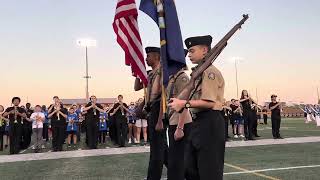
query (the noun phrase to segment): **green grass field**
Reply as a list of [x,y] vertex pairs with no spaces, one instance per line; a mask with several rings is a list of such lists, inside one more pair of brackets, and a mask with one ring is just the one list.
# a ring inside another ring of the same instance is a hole
[[[0,169],[1,179],[6,179],[10,180],[19,179],[57,179],[61,180],[68,179],[99,179],[122,180],[142,180],[146,173],[149,153],[143,153],[141,154],[135,154],[121,155],[63,159],[55,160],[46,160],[8,163],[4,164],[0,164]],[[275,145],[271,146],[244,147],[238,148],[226,148],[225,162],[234,166],[240,167],[247,170],[255,170],[271,168],[280,168],[296,166],[313,165],[320,165],[320,143],[307,143],[305,144]],[[312,168],[263,172],[258,174],[266,175],[271,178],[287,180],[297,180],[308,179],[317,180],[320,173],[320,167]],[[243,174],[239,175],[225,175],[224,179],[229,180],[244,179],[248,180],[269,179],[253,174]],[[225,165],[225,172],[239,172],[239,170]]]
[[[130,180],[142,180],[146,175],[149,157],[149,153],[141,153],[139,154],[134,154],[73,158],[19,162],[6,163],[0,164],[0,179],[8,180],[23,179],[57,179],[61,180],[74,179],[85,179]],[[268,145],[264,146],[226,148],[225,161],[225,173],[234,173],[242,172],[246,170],[257,170],[275,168],[283,168],[299,166],[320,165],[320,143],[306,143],[302,144]],[[267,171],[255,173],[235,174],[225,174],[224,180],[251,180],[268,179],[275,180],[279,179],[286,180],[318,180],[320,175],[320,166],[307,168]],[[317,128],[314,123],[305,124],[302,119],[283,119],[281,134],[285,137],[295,137],[320,136],[320,128]],[[270,125],[259,125],[258,132],[263,138],[272,138]],[[112,146],[109,142],[107,145],[101,145],[101,148]],[[164,168],[163,177],[165,177],[166,169]],[[29,154],[31,150],[24,152]],[[78,146],[84,147],[83,143]],[[6,151],[1,154],[7,154]]]
[[[315,122],[309,123],[310,124],[305,124],[303,119],[299,118],[298,119],[292,118],[290,119],[284,119],[282,120],[281,129],[281,135],[286,138],[291,137],[299,137],[316,136],[320,136],[320,127],[316,127]],[[256,139],[271,139],[272,137],[271,124],[270,119],[268,119],[268,125],[264,125],[260,124],[258,126],[258,133],[261,137]],[[68,148],[65,144],[64,149],[66,151],[70,151],[75,150],[79,148],[84,149],[86,149],[86,145],[84,143],[84,137],[83,135],[81,143],[78,144],[76,148]],[[112,143],[108,142],[105,144],[99,145],[99,148],[114,147],[115,147]],[[47,142],[46,145],[47,149],[43,150],[42,152],[50,151],[51,146],[51,142]],[[5,149],[4,151],[0,151],[0,155],[10,154],[9,153],[9,149]],[[32,153],[34,152],[30,149],[27,150],[22,153]],[[230,137],[232,135],[231,126],[230,124],[229,129],[229,133]],[[232,138],[229,140],[234,141],[240,140],[238,139],[237,139]],[[132,145],[127,145],[130,146]]]

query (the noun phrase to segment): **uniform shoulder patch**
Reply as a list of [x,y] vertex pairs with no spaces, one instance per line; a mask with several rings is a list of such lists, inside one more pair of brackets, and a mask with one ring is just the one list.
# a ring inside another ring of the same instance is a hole
[[215,78],[215,74],[212,72],[211,71],[208,75],[208,78],[212,80],[216,79]]
[[188,81],[188,78],[186,77],[182,77],[181,81],[186,82]]

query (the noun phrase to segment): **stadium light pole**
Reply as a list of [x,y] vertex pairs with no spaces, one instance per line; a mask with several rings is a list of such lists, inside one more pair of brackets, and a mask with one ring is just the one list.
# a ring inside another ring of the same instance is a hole
[[239,99],[239,90],[238,75],[238,71],[237,62],[243,60],[243,58],[239,57],[234,57],[232,58],[235,64],[235,77],[236,81],[237,95],[237,99]]
[[89,76],[88,67],[88,48],[91,47],[95,47],[96,45],[96,40],[92,39],[78,39],[77,41],[77,45],[83,47],[85,47],[85,52],[86,68],[86,75],[84,77],[86,80],[86,101],[90,100],[89,99],[89,78],[91,78],[91,76]]

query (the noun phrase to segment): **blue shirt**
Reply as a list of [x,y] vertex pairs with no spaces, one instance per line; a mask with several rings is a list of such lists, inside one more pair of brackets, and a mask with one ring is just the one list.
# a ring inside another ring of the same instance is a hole
[[44,112],[45,118],[44,123],[47,124],[49,123],[48,112],[49,111],[42,111],[43,114]]
[[[72,113],[74,114],[69,114],[67,117],[67,124],[68,122],[67,126],[67,130],[68,132],[73,131],[77,131],[78,128],[77,123],[79,121],[78,116],[76,113]],[[71,125],[70,120],[74,120],[74,123],[72,124]]]
[[106,131],[107,129],[107,121],[108,117],[107,113],[101,112],[100,111],[100,116],[99,127],[99,131]]
[[127,115],[129,121],[132,120],[136,120],[135,116],[133,115],[135,111],[135,107],[133,106],[129,106],[128,111],[129,111]]

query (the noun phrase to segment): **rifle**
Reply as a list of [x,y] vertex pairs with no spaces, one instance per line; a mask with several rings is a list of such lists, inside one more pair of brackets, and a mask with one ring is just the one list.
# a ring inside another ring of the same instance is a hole
[[204,59],[204,63],[199,66],[192,74],[191,78],[189,82],[184,89],[178,96],[177,98],[181,100],[188,100],[191,92],[194,88],[195,86],[195,82],[198,77],[202,75],[202,74],[216,59],[227,45],[228,40],[232,37],[237,30],[241,28],[242,24],[249,18],[249,16],[244,14],[242,20],[238,23],[221,39],[207,54]]

